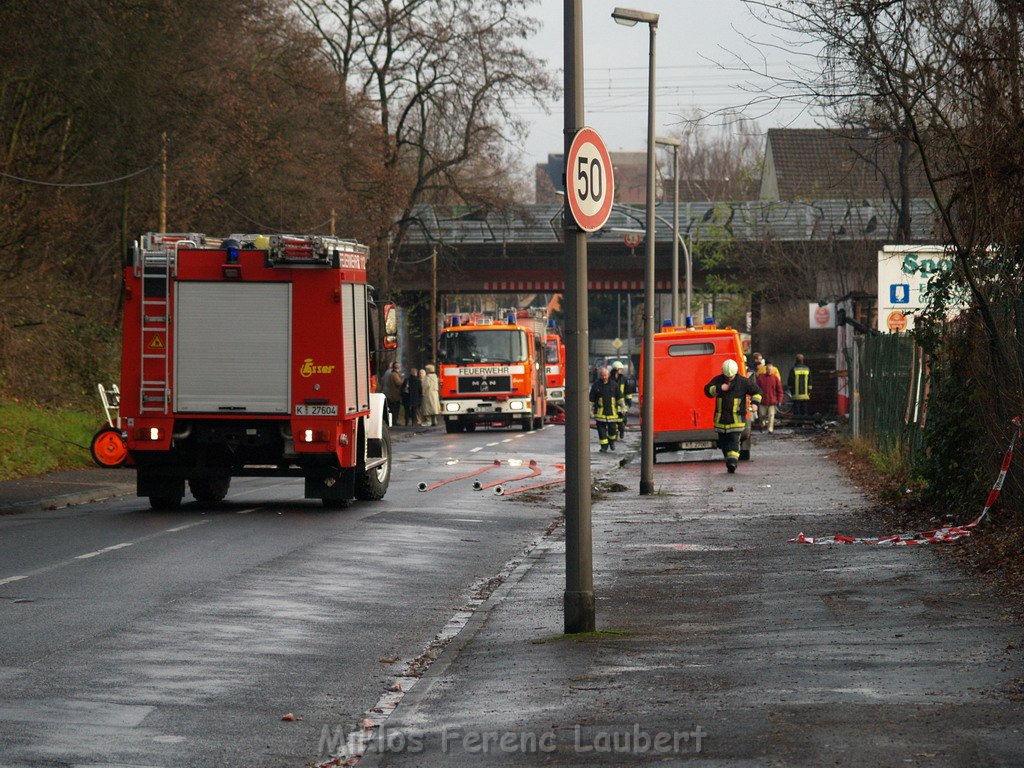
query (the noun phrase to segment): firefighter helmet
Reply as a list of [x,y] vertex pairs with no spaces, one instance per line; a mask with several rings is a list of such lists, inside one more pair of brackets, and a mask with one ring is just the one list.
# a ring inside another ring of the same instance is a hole
[[722,363],[722,372],[726,377],[731,378],[735,377],[738,372],[738,365],[735,360],[729,359]]
[[619,360],[615,360],[610,367],[615,370],[621,370],[625,367],[623,363]]

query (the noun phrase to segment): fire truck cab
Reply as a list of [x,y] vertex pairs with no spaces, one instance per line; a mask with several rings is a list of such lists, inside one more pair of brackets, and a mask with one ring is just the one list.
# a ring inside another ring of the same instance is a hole
[[[748,376],[739,332],[729,328],[718,328],[712,323],[691,328],[669,327],[654,335],[654,429],[655,459],[659,453],[690,450],[703,450],[717,447],[718,436],[713,427],[715,401],[704,394],[704,386],[722,371],[722,363],[728,359],[735,360],[739,367],[739,376]],[[741,460],[750,459],[751,434],[749,422],[741,438]],[[643,364],[641,363],[641,393]]]
[[447,433],[474,431],[480,424],[519,425],[525,431],[542,428],[546,412],[546,391],[544,365],[544,321],[518,315],[512,310],[505,321],[462,325],[455,321],[441,332],[438,347],[440,370],[440,402]]
[[545,341],[545,366],[547,397],[548,405],[564,406],[565,400],[565,359],[566,353],[564,344],[560,335],[549,331]]
[[391,474],[391,450],[384,395],[372,393],[371,378],[375,355],[397,345],[397,319],[393,305],[377,310],[366,282],[367,247],[351,240],[314,236],[233,235],[220,241],[200,234],[147,234],[135,243],[130,264],[125,269],[121,387],[102,393],[110,424],[93,441],[93,457],[103,466],[129,465],[137,469],[137,493],[159,509],[178,508],[188,485],[197,502],[222,501],[234,476],[289,476],[305,478],[305,498],[320,498],[327,507],[345,506],[350,499],[375,500],[385,496]]

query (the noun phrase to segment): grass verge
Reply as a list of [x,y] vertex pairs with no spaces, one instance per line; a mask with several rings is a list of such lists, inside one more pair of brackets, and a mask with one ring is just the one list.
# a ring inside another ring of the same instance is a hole
[[57,410],[13,401],[0,402],[0,480],[32,476],[59,469],[92,466],[88,448],[92,437],[101,424],[101,419],[96,413],[71,410]]

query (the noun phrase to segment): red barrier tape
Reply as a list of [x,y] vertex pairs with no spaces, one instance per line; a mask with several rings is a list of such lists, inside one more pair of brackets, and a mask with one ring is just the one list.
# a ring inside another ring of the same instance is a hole
[[1023,431],[1022,419],[1018,416],[1012,420],[1015,430],[1003,459],[998,476],[986,499],[983,509],[976,519],[965,525],[959,526],[951,526],[909,534],[896,534],[889,536],[874,538],[864,538],[840,535],[824,537],[809,537],[801,532],[796,538],[788,540],[788,543],[809,544],[858,544],[882,546],[913,546],[927,544],[952,542],[970,536],[972,532],[987,516],[999,497],[1008,471],[1011,465],[1016,441]]

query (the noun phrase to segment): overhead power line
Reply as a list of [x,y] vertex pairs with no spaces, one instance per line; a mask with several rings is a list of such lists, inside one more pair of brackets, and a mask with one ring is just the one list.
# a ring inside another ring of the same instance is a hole
[[17,176],[0,171],[0,177],[7,178],[18,182],[50,187],[69,188],[94,187],[117,183],[140,175],[156,167],[156,163],[129,174],[115,178],[98,181],[86,182],[53,182],[26,178]]

